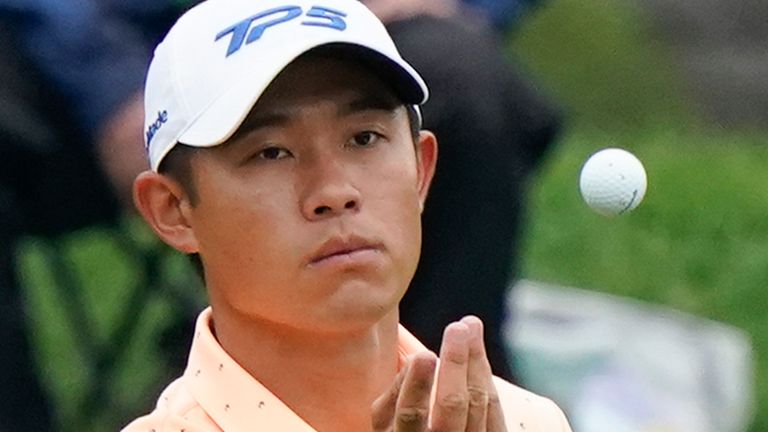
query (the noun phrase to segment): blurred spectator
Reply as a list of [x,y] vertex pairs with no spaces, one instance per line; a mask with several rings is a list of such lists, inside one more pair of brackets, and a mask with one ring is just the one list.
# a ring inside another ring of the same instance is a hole
[[[365,2],[386,23],[404,57],[420,70],[431,89],[431,102],[424,107],[425,127],[436,132],[440,142],[440,161],[426,210],[422,261],[402,307],[402,322],[435,351],[443,328],[450,321],[470,312],[486,321],[489,355],[497,375],[512,379],[501,336],[506,288],[514,272],[527,175],[537,166],[560,126],[560,114],[508,60],[497,29],[510,29],[531,1],[466,0],[473,8],[446,0],[369,0]],[[15,241],[22,231],[53,234],[115,216],[118,209],[114,196],[129,209],[133,177],[147,166],[142,143],[143,105],[140,95],[151,49],[183,10],[194,4],[195,0],[79,0],[73,3],[50,0],[0,0],[0,21],[13,38],[0,63],[18,54],[23,65],[12,74],[22,88],[52,88],[47,98],[27,97],[22,104],[3,102],[1,129],[28,121],[43,122],[54,135],[43,138],[31,136],[21,154],[28,155],[43,141],[54,150],[46,149],[39,170],[24,177],[48,180],[47,186],[60,185],[68,178],[94,178],[90,170],[105,179],[102,184],[72,182],[78,188],[46,189],[38,184],[35,192],[15,180],[21,170],[9,170],[11,181],[0,183],[0,215],[26,211],[41,219],[39,230],[15,229],[2,238],[0,255],[12,257]],[[25,399],[20,389],[31,390],[31,362],[27,341],[21,340],[3,351],[16,359],[3,357],[0,374],[22,378],[2,388],[27,409],[3,414],[47,419],[39,390]],[[2,282],[4,307],[18,312],[3,316],[14,322],[4,327],[23,335],[20,290],[13,279]],[[25,206],[33,192],[46,193],[50,202],[64,203],[63,208]],[[8,427],[0,417],[0,429],[46,430],[46,427]],[[11,258],[5,258],[0,270],[12,274]],[[189,340],[178,340],[179,350],[184,354]],[[24,108],[11,117],[6,116],[14,105]],[[14,139],[4,137],[0,145],[9,147]],[[73,161],[59,168],[61,158]],[[17,197],[16,201],[4,199],[5,195]],[[112,196],[103,188],[109,183]]]
[[[0,127],[0,236],[0,324],[4,347],[0,356],[0,387],[3,394],[0,410],[0,430],[50,430],[53,424],[50,408],[32,349],[32,335],[23,294],[16,271],[16,246],[20,238],[26,234],[52,236],[100,221],[115,220],[116,205],[97,166],[89,147],[80,144],[83,140],[69,117],[66,103],[37,74],[27,58],[23,57],[11,32],[3,31],[0,35]],[[0,6],[0,27],[8,30],[19,15]]]
[[[120,31],[122,24],[108,17],[95,2],[79,1],[76,5],[46,0],[0,0],[0,81],[0,145],[3,155],[0,160],[0,313],[4,346],[0,360],[0,381],[3,403],[0,407],[0,430],[48,431],[54,427],[53,413],[34,357],[23,292],[17,276],[15,258],[18,241],[24,235],[54,236],[96,223],[115,223],[120,209],[107,179],[118,185],[120,175],[105,176],[102,172],[122,169],[121,163],[101,164],[98,160],[118,162],[134,155],[131,169],[137,170],[146,163],[140,144],[142,107],[138,103],[138,120],[133,127],[126,124],[123,142],[115,141],[111,135],[119,136],[120,112],[129,112],[122,106],[143,83],[147,52],[132,45],[126,37],[132,33]],[[118,145],[101,152],[93,143],[103,136]]]

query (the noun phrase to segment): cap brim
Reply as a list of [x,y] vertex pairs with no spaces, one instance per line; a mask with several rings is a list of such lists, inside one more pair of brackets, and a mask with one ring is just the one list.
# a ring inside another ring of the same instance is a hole
[[[288,56],[263,62],[245,73],[243,79],[233,84],[195,118],[190,127],[179,136],[178,142],[195,147],[209,147],[223,143],[235,133],[265,90],[283,69],[300,56],[318,49],[332,49],[342,55],[369,67],[372,72],[378,75],[393,88],[404,104],[422,104],[428,99],[428,88],[420,76],[407,62],[392,57],[368,47],[347,42],[328,42]],[[271,69],[263,68],[265,64],[273,65]]]

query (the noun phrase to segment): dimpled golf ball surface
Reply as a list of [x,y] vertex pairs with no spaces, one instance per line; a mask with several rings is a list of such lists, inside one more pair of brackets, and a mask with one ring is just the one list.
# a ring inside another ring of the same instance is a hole
[[605,216],[616,216],[631,211],[639,205],[645,195],[647,184],[646,172],[641,162],[632,154],[624,150],[616,148],[609,148],[597,152],[588,159],[581,170],[580,179],[580,190],[583,198],[589,207],[598,213]]

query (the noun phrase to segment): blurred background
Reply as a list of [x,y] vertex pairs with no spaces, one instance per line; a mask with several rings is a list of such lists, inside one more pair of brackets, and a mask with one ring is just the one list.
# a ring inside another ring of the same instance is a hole
[[[760,385],[768,380],[768,198],[768,3],[760,0],[590,0],[548,0],[507,35],[509,55],[565,107],[567,122],[564,132],[530,183],[530,203],[522,246],[522,278],[549,286],[579,287],[589,293],[605,293],[688,314],[699,319],[731,326],[750,343],[751,353],[740,371],[750,384],[735,390],[744,394],[744,413],[718,412],[718,416],[746,416],[750,421],[743,431],[768,431],[768,386]],[[198,309],[205,301],[185,259],[164,249],[138,220],[122,218],[118,228],[94,226],[55,236],[35,235],[24,237],[17,254],[35,354],[53,399],[56,419],[62,430],[113,430],[151,407],[171,373],[160,347],[179,330],[172,327],[169,306]],[[582,164],[594,152],[605,147],[624,147],[643,160],[650,180],[645,200],[634,212],[608,220],[587,209],[578,192],[578,175]],[[545,378],[525,375],[525,359],[517,355],[521,383],[544,386]],[[629,431],[700,430],[695,428],[663,429],[661,425],[619,429]],[[576,418],[577,410],[570,409],[576,432],[591,432]],[[676,355],[660,346],[651,354],[661,359]],[[714,354],[709,362],[727,361]]]
[[[739,372],[753,384],[740,387],[745,405],[755,416],[748,431],[768,430],[768,392],[764,384],[768,378],[768,323],[764,313],[767,301],[768,257],[766,253],[768,197],[767,169],[768,117],[768,3],[757,1],[582,1],[556,0],[539,10],[510,41],[510,49],[566,103],[572,118],[564,137],[532,184],[532,205],[523,256],[523,273],[526,278],[642,300],[742,328],[751,342],[754,371],[746,367]],[[609,221],[594,214],[581,202],[577,187],[579,169],[591,152],[610,145],[630,149],[645,163],[649,184],[645,200],[635,212]],[[679,353],[661,345],[652,357],[674,363]],[[677,428],[654,426],[649,422],[646,428],[628,427],[613,430],[706,430],[690,425]],[[722,405],[704,409],[719,417],[741,416]],[[732,359],[712,355],[712,363],[727,363]],[[633,323],[640,328],[652,323],[638,320]],[[753,389],[756,405],[750,406],[749,398]],[[627,338],[637,333],[624,328]],[[649,342],[651,351],[660,346]]]

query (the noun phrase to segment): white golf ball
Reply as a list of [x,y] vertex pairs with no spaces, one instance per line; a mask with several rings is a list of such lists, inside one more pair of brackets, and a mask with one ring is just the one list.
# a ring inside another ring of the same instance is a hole
[[647,186],[647,178],[645,170],[641,162],[632,154],[624,150],[616,148],[608,148],[597,152],[588,159],[581,170],[580,179],[580,190],[583,198],[589,207],[598,213],[605,216],[616,216],[631,211],[639,205],[645,194]]

